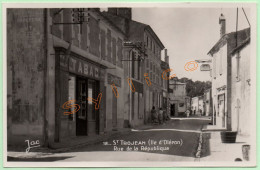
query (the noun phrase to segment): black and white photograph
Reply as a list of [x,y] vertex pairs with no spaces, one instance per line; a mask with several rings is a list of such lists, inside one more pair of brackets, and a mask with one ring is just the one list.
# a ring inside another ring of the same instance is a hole
[[4,167],[228,167],[256,167],[256,24],[256,3],[106,3],[72,3],[3,3],[3,24],[4,106],[3,124],[4,134]]

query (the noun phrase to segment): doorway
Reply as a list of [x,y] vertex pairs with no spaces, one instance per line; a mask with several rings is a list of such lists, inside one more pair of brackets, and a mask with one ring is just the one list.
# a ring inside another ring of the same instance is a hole
[[171,117],[174,117],[175,115],[175,106],[176,108],[175,104],[171,104],[170,110],[171,114]]
[[117,126],[117,98],[113,93],[112,91],[112,124],[113,128],[116,128]]
[[218,98],[219,116],[221,120],[221,127],[224,128],[226,127],[226,121],[225,106],[225,95],[223,94],[221,95],[219,95]]
[[80,107],[79,111],[77,112],[76,113],[76,135],[79,136],[84,136],[88,135],[97,134],[99,131],[99,107],[97,110],[95,107],[95,103],[92,102],[94,101],[88,100],[88,97],[93,99],[97,99],[99,94],[99,82],[95,80],[78,77],[77,76],[76,85],[76,97],[77,103]]
[[81,78],[77,78],[76,85],[77,85],[76,92],[76,97],[77,103],[80,107],[79,111],[77,112],[76,113],[76,135],[78,136],[82,136],[87,135],[87,80]]

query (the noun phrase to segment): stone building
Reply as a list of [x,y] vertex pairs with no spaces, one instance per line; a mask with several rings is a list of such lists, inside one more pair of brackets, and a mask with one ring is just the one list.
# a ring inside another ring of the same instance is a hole
[[236,32],[226,33],[225,26],[226,22],[225,18],[222,13],[219,19],[220,29],[220,38],[217,42],[208,53],[209,56],[213,58],[212,79],[212,89],[213,111],[213,124],[218,128],[226,129],[228,130],[232,130],[232,114],[233,116],[232,109],[232,103],[234,102],[232,98],[236,92],[233,87],[232,81],[234,81],[232,75],[232,71],[234,63],[233,64],[234,60],[231,53],[235,49],[245,42],[250,36],[250,28],[240,30]]
[[8,102],[7,111],[8,125],[7,129],[8,145],[26,145],[25,140],[39,140],[41,145],[52,146],[54,143],[66,141],[77,136],[91,136],[101,134],[114,129],[123,128],[125,118],[124,111],[124,87],[129,84],[125,81],[124,70],[122,60],[124,56],[123,43],[126,38],[126,34],[114,24],[110,21],[97,9],[67,9],[7,9],[7,74],[8,80],[7,84]]
[[[163,73],[161,65],[162,62],[161,57],[161,52],[164,48],[164,46],[156,34],[153,30],[149,25],[132,20],[131,9],[129,8],[108,8],[108,11],[103,13],[107,18],[121,29],[127,36],[127,41],[131,42],[134,44],[139,44],[140,50],[144,52],[141,54],[142,60],[136,61],[129,61],[133,63],[132,64],[126,61],[124,63],[126,71],[128,70],[127,65],[130,66],[129,70],[132,70],[132,80],[134,87],[138,87],[136,92],[130,92],[125,95],[131,95],[125,98],[125,115],[130,115],[129,118],[130,126],[137,126],[150,121],[151,119],[151,110],[154,105],[157,110],[161,107],[163,107],[163,95],[163,91],[168,88],[162,88],[163,83],[167,85],[169,81],[162,79],[161,74]],[[165,62],[166,68],[169,68],[167,61]],[[129,55],[127,50],[126,52],[126,56]],[[144,105],[137,103],[141,103],[144,102]],[[130,99],[130,102],[127,101]]]

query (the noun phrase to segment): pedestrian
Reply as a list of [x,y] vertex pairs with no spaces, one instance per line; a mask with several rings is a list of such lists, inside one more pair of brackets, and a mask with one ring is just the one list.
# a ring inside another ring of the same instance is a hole
[[186,116],[189,117],[190,113],[189,109],[187,109],[186,112]]
[[165,123],[168,119],[166,110],[163,110],[163,120]]
[[163,112],[162,108],[160,108],[158,118],[159,120],[159,124],[162,124],[163,122]]
[[153,106],[151,111],[152,123],[157,123],[158,121],[158,116],[154,106]]

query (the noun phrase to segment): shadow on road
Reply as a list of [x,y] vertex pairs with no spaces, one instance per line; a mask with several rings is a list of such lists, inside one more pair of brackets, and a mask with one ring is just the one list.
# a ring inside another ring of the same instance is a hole
[[52,162],[66,159],[71,158],[73,157],[66,156],[60,157],[62,156],[58,157],[47,157],[31,158],[20,158],[12,157],[8,156],[7,159],[7,161],[18,162]]

